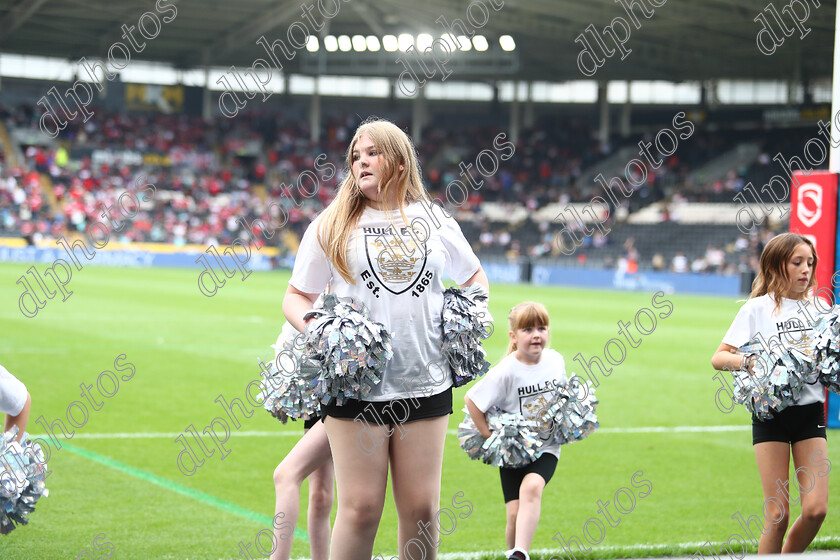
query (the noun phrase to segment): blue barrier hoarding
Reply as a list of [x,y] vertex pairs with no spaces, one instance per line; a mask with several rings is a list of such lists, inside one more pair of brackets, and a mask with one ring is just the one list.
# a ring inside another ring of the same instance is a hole
[[[77,251],[77,258],[81,265],[137,267],[176,267],[203,268],[203,264],[195,261],[204,253],[192,252],[183,252],[161,253],[142,250],[97,250],[90,261],[83,256],[81,251]],[[71,258],[63,248],[23,247],[0,246],[0,262],[45,263],[50,263],[62,259],[69,262]],[[252,249],[250,259],[247,264],[247,268],[254,270],[271,270],[270,258]],[[231,257],[218,252],[225,263],[232,270],[236,270],[236,263]]]
[[729,276],[709,274],[698,274],[690,273],[680,274],[668,272],[642,271],[631,274],[617,270],[586,269],[546,264],[535,264],[532,270],[532,283],[539,285],[560,285],[590,288],[604,288],[618,290],[641,291],[662,291],[666,293],[684,293],[705,294],[721,296],[740,296],[740,276],[736,275]]

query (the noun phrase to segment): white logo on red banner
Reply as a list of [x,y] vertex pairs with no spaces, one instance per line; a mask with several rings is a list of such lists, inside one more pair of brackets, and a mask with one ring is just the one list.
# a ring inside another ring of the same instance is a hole
[[797,216],[804,226],[811,228],[819,219],[822,215],[823,190],[821,186],[815,183],[808,183],[798,188],[798,195]]

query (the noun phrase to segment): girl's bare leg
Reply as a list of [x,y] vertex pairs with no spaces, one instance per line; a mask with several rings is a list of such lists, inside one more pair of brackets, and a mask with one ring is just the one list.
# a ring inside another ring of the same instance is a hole
[[[815,452],[822,451],[822,457],[827,457],[827,443],[825,438],[817,437],[797,442],[792,447],[795,468],[803,467],[797,474],[798,483],[802,508],[802,512],[792,525],[782,549],[782,553],[799,553],[804,551],[811,543],[819,531],[827,512],[829,488],[829,476],[819,476],[810,459]],[[792,494],[797,490],[789,486],[788,492]]]
[[790,444],[770,441],[753,445],[765,499],[764,518],[764,530],[759,540],[758,554],[776,554],[781,553],[784,536],[788,526],[789,518],[789,502],[782,494],[778,493],[777,481],[783,485],[788,482],[789,474]]
[[[308,519],[307,527],[309,536],[311,556],[311,560],[328,560],[329,556],[330,532],[330,515],[334,501],[334,479],[335,473],[331,458],[308,477],[309,483],[309,497],[307,513]],[[321,429],[324,430],[323,425],[319,423]]]
[[506,503],[506,515],[505,538],[507,549],[511,549],[515,546],[516,530],[516,526],[519,508],[519,501],[518,499],[512,500]]
[[319,423],[309,429],[274,471],[274,480],[276,495],[276,503],[274,523],[274,533],[277,545],[271,556],[271,560],[288,560],[291,552],[294,529],[298,521],[300,492],[303,480],[330,462],[331,457],[329,443],[323,424]]
[[[436,517],[440,503],[441,472],[445,437],[449,415],[410,422],[403,425],[406,432],[400,440],[400,430],[395,430],[390,440],[390,454],[393,492],[399,521],[398,540],[400,558],[412,557],[417,558],[423,557],[427,560],[435,560],[440,539],[438,535],[438,523]],[[446,516],[441,516],[441,526],[447,530],[455,530],[449,527],[453,522]],[[422,555],[415,549],[422,545],[427,555]]]
[[330,555],[331,560],[371,560],[374,542],[384,504],[388,472],[389,442],[387,428],[371,424],[367,426],[354,420],[327,417],[325,423],[333,456],[337,487],[338,507],[331,540]]
[[542,494],[546,484],[545,480],[538,473],[528,473],[521,482],[518,514],[516,519],[515,540],[515,546],[524,550],[529,550],[540,519],[541,503]]

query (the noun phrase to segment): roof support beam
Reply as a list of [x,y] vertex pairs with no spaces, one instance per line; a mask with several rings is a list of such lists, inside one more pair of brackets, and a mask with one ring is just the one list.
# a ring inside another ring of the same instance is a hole
[[4,44],[10,35],[34,15],[47,0],[22,0],[9,14],[3,21],[0,21],[0,45]]
[[188,61],[197,63],[206,53],[219,54],[225,54],[241,48],[245,45],[252,45],[251,41],[291,19],[300,11],[301,6],[293,2],[279,5],[265,14],[260,15],[250,22],[226,34],[221,38],[210,45],[201,47],[198,53],[185,59]]

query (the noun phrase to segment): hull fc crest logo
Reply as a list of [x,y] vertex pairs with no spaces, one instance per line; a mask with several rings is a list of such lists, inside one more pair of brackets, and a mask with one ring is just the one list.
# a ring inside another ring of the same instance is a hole
[[545,414],[552,403],[546,398],[547,392],[536,396],[520,396],[520,411],[525,415],[531,415],[536,417],[536,424],[538,435],[542,440],[547,441],[550,437],[550,432],[554,423],[552,419],[546,417]]
[[386,290],[398,295],[406,292],[412,288],[419,278],[426,265],[426,249],[425,244],[418,246],[412,238],[408,236],[397,237],[393,235],[393,230],[389,228],[365,228],[365,245],[368,262],[371,270],[376,278]]

